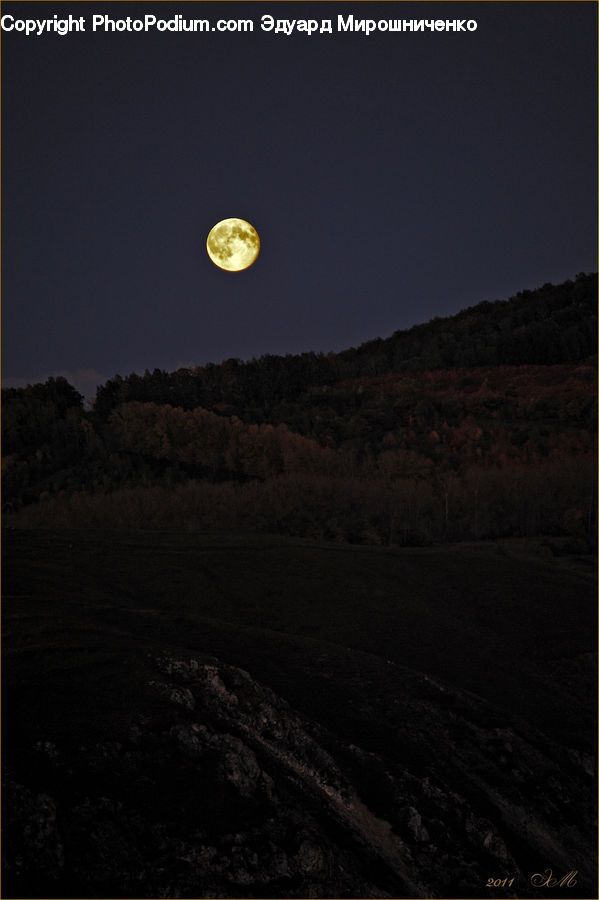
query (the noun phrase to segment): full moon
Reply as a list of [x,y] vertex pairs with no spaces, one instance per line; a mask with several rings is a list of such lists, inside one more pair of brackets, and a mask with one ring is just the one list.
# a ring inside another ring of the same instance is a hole
[[207,253],[214,264],[221,269],[228,271],[240,271],[246,269],[254,263],[260,251],[260,240],[257,232],[249,222],[239,218],[228,218],[219,222],[212,228],[207,237]]

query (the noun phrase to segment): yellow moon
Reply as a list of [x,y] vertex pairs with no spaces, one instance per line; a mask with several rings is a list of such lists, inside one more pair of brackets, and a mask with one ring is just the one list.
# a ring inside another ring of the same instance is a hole
[[239,218],[228,218],[219,222],[212,228],[207,237],[207,253],[214,264],[221,269],[228,271],[240,271],[246,269],[254,263],[260,251],[260,240],[257,232],[249,222]]

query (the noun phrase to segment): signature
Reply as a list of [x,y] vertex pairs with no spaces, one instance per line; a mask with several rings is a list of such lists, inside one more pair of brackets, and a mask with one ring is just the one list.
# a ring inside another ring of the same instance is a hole
[[547,868],[544,873],[536,873],[530,877],[531,884],[537,887],[571,887],[577,884],[576,876],[579,870],[572,870],[560,878],[554,876],[551,868]]

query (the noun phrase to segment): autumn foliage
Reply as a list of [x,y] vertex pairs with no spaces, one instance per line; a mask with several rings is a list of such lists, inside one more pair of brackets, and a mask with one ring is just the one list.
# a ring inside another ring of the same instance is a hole
[[[596,527],[595,478],[597,418],[596,371],[589,358],[551,364],[490,365],[397,371],[343,378],[344,354],[326,357],[306,354],[285,358],[265,357],[251,365],[228,360],[219,367],[116,377],[100,389],[94,409],[85,411],[81,396],[63,379],[51,379],[44,385],[3,391],[3,501],[5,513],[19,524],[78,525],[94,522],[103,526],[200,529],[217,528],[280,532],[336,540],[397,544],[541,533],[591,539]],[[558,288],[540,289],[573,324],[572,301],[581,280],[568,283],[565,306],[557,304]],[[495,304],[481,304],[478,321],[488,324],[499,319]],[[587,350],[588,315],[579,314],[580,344]],[[478,316],[466,310],[470,329]],[[362,347],[354,356],[365,362]],[[463,329],[464,313],[455,318]]]

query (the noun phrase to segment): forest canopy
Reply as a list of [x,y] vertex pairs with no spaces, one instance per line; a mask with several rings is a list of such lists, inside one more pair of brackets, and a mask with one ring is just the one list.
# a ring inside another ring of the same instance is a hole
[[596,529],[595,478],[597,405],[596,386],[596,275],[580,275],[573,281],[524,292],[507,301],[480,304],[447,319],[440,319],[340,353],[266,356],[245,363],[229,359],[218,365],[115,377],[99,388],[93,409],[85,410],[82,396],[63,378],[51,378],[44,384],[3,390],[3,509],[16,524],[82,526],[92,521],[105,527],[233,528],[287,533],[338,540],[391,544],[542,533],[590,539]]

